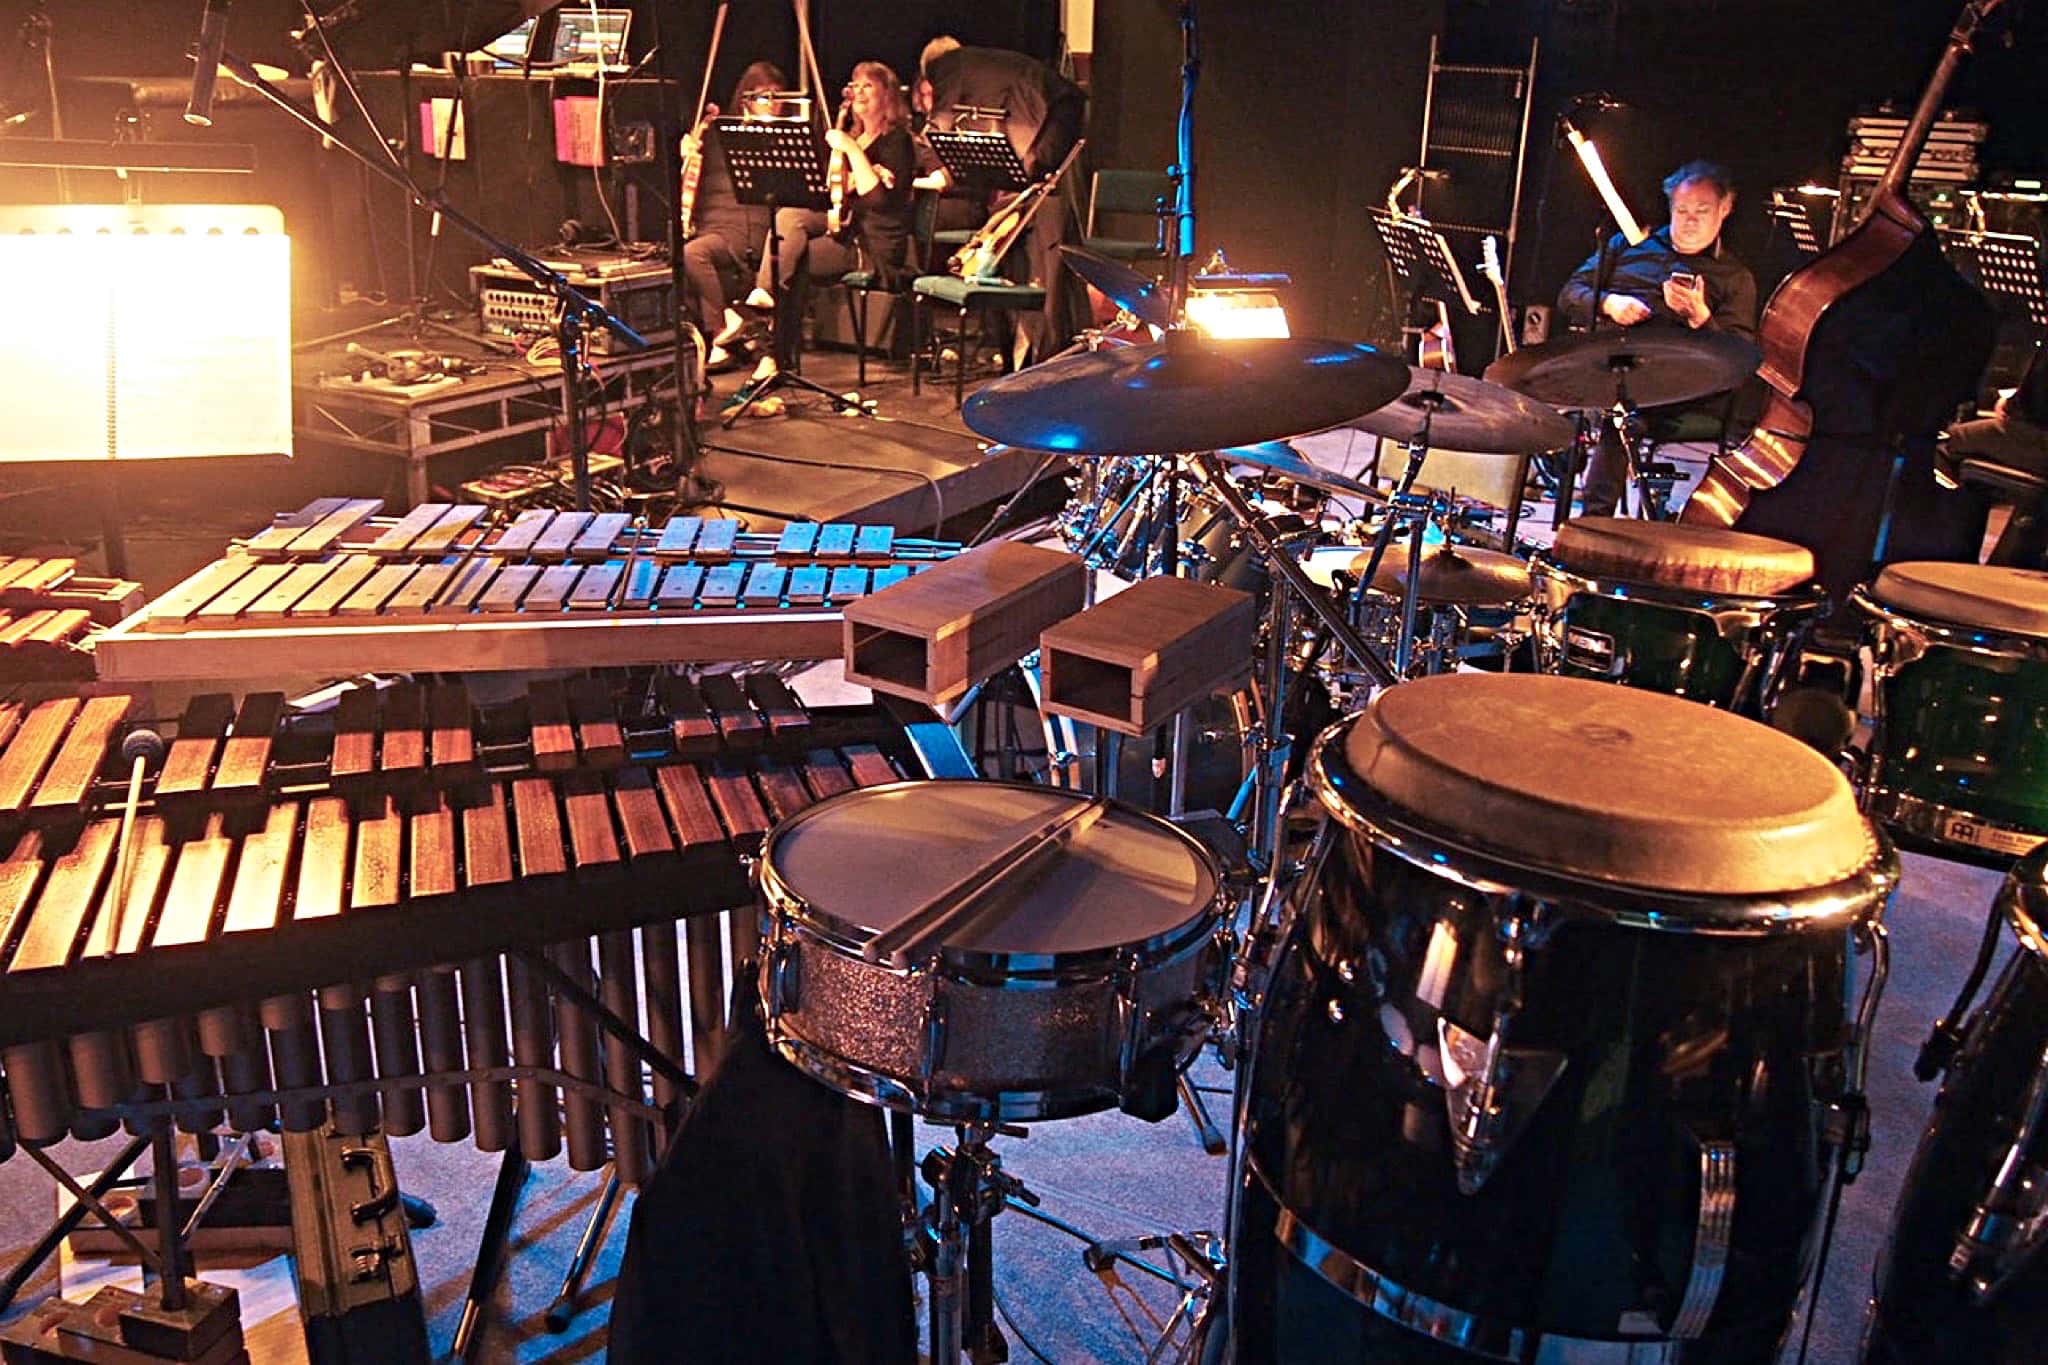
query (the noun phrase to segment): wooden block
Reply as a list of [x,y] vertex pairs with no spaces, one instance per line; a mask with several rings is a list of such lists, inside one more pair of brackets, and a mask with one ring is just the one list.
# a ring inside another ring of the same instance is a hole
[[1126,735],[1144,735],[1184,707],[1206,696],[1241,686],[1249,677],[1253,661],[1257,603],[1249,594],[1185,579],[1163,577],[1144,579],[1093,608],[1044,631],[1040,640],[1045,711],[1090,722]]
[[1034,649],[1042,631],[1081,610],[1085,586],[1084,562],[1070,554],[1006,541],[978,548],[844,607],[843,655],[847,680],[934,705],[945,704]]

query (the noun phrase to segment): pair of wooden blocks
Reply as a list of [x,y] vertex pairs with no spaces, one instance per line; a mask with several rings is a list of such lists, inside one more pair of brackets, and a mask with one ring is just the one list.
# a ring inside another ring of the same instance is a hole
[[1045,710],[1128,735],[1144,735],[1196,700],[1245,685],[1252,666],[1256,603],[1247,593],[1179,578],[1145,578],[1083,612],[1087,569],[1074,554],[1000,541],[971,551],[845,608],[844,657],[848,680],[941,707],[1034,649],[1040,650]]

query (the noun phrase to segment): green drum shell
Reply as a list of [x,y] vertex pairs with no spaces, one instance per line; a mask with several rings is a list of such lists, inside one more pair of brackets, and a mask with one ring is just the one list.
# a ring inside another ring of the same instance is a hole
[[1866,618],[1875,669],[1875,723],[1863,796],[1865,812],[1897,833],[1982,859],[2001,863],[2048,839],[2048,640],[1922,619],[1885,606],[1859,587],[1850,601]]
[[1826,603],[1819,588],[1781,596],[1751,597],[1581,575],[1561,565],[1547,553],[1531,561],[1547,639],[1546,673],[1613,682],[1735,710],[1742,709],[1761,676],[1750,668],[1809,624]]

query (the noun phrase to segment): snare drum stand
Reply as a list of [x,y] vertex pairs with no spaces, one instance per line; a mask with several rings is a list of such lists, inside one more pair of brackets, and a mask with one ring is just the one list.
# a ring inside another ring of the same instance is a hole
[[[974,1365],[997,1365],[1008,1360],[1008,1348],[994,1322],[991,1221],[1014,1199],[1035,1207],[1041,1200],[1017,1178],[1003,1171],[1000,1158],[987,1144],[992,1136],[1026,1137],[1026,1130],[1011,1125],[976,1123],[957,1126],[958,1144],[955,1149],[935,1148],[925,1156],[919,1168],[934,1197],[918,1218],[919,1248],[930,1287],[930,1360],[933,1365],[956,1365],[964,1357]],[[962,1262],[966,1273],[963,1299]]]

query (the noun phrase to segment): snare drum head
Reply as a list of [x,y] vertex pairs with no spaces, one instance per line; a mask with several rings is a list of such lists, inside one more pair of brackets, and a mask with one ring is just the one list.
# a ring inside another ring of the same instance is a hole
[[1804,547],[1767,537],[1704,526],[1611,517],[1579,517],[1568,522],[1556,536],[1552,555],[1561,566],[1584,576],[1748,596],[1773,596],[1788,592],[1810,581],[1815,571],[1812,553]]
[[[863,938],[891,928],[1009,848],[1032,829],[1089,798],[1066,790],[993,782],[928,780],[847,792],[809,808],[778,827],[763,850],[769,875],[827,928]],[[1114,804],[1106,815],[1069,841],[1052,860],[995,893],[1010,912],[946,939],[948,953],[1059,958],[1143,945],[1173,936],[1209,915],[1220,883],[1213,861],[1193,839],[1159,817]]]
[[[1538,675],[1469,673],[1424,678],[1383,692],[1356,718],[1343,738],[1342,761],[1351,776],[1450,841],[1550,873],[1661,891],[1717,895],[1788,893],[1837,883],[1868,865],[1877,848],[1844,777],[1814,749],[1769,727],[1694,702],[1592,681]],[[1325,803],[1342,803],[1341,790],[1325,789]]]
[[2048,572],[2020,568],[1962,563],[1910,562],[1885,566],[1871,588],[1871,595],[1880,603],[1919,618],[2031,637],[2048,637]]

